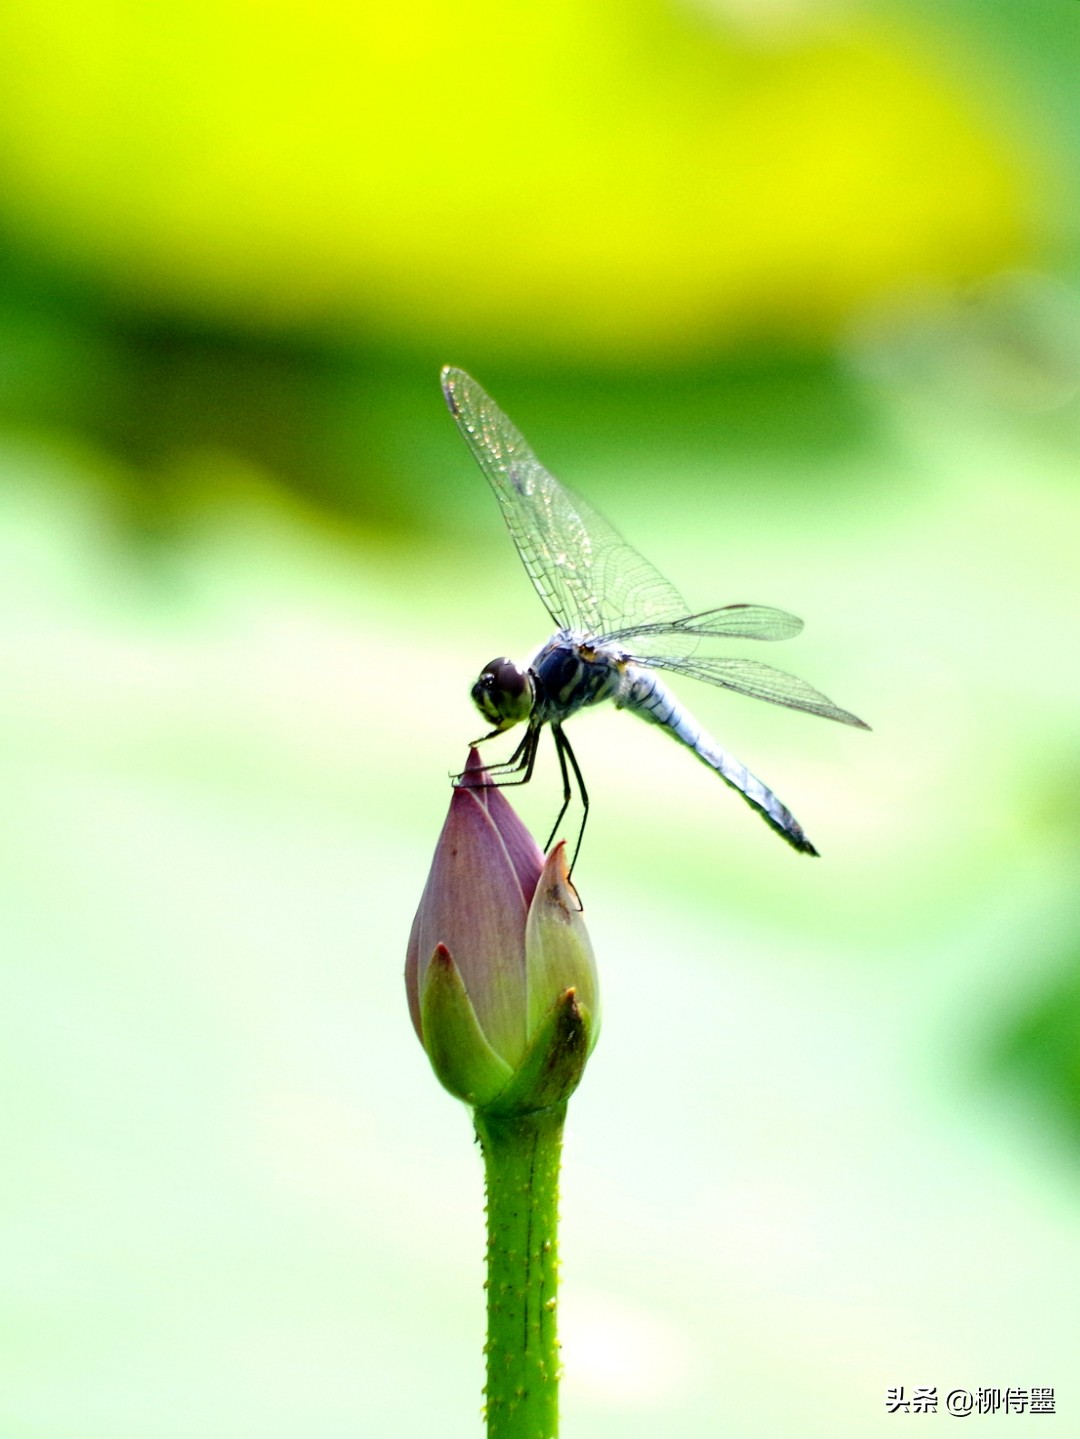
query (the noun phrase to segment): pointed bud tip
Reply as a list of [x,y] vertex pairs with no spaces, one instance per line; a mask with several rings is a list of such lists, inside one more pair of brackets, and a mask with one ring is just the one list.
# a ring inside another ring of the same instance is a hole
[[568,1027],[578,1029],[591,1017],[588,1011],[579,998],[578,986],[569,986],[556,1001],[555,1008],[561,1015],[563,1024]]
[[546,857],[539,887],[545,889],[547,901],[566,911],[568,918],[571,912],[576,916],[583,915],[583,906],[577,891],[571,880],[566,851],[566,840],[560,840],[552,849]]
[[478,788],[483,789],[491,786],[491,779],[475,746],[470,748],[465,767],[457,779],[456,788]]

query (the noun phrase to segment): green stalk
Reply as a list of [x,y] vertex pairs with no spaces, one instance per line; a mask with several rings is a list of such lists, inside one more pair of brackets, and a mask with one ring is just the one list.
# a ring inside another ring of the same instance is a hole
[[566,1105],[565,1100],[550,1107],[521,1114],[497,1115],[479,1110],[473,1115],[485,1162],[487,1205],[487,1312],[488,1316],[486,1410],[488,1439],[556,1439],[558,1432],[559,1349],[556,1332],[558,1184],[562,1134]]

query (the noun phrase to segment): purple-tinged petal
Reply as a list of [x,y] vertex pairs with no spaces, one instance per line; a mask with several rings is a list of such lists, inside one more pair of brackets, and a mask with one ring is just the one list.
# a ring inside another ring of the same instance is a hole
[[[419,1000],[429,959],[438,943],[449,948],[489,1045],[510,1064],[515,1064],[525,1049],[527,1011],[524,940],[527,906],[542,866],[542,855],[509,805],[496,806],[497,824],[488,805],[493,792],[481,786],[487,772],[473,762],[467,771],[470,780],[455,787],[410,939],[406,969],[406,983],[414,1025],[423,1040]],[[510,825],[502,809],[513,818]]]
[[503,839],[508,855],[518,877],[526,903],[531,903],[544,859],[542,852],[531,834],[488,773],[475,747],[470,750],[465,769],[459,782],[461,787],[470,789],[482,802]]

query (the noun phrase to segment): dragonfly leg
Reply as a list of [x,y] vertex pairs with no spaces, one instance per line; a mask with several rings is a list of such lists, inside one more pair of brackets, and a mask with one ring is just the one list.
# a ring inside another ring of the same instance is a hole
[[[487,771],[491,782],[491,787],[525,784],[531,780],[534,768],[541,728],[529,726],[517,747],[508,760],[488,767]],[[452,776],[452,781],[456,786],[464,777],[464,773]],[[492,738],[499,731],[493,731],[486,739]]]
[[589,799],[580,769],[575,756],[560,724],[553,723],[551,727],[563,782],[563,803],[544,849],[549,850],[569,806],[572,790],[567,763],[574,776],[583,806],[583,815],[569,868],[571,874],[580,851],[589,810]]
[[[568,873],[571,873],[580,851],[589,809],[588,793],[574,753],[560,725],[551,723],[563,786],[563,801],[544,849],[549,850],[573,796],[572,774],[582,801],[583,814]],[[528,726],[520,743],[507,761],[489,767],[488,772],[491,787],[526,784],[531,780],[535,766],[542,726]],[[464,773],[451,777],[457,785],[465,777]]]

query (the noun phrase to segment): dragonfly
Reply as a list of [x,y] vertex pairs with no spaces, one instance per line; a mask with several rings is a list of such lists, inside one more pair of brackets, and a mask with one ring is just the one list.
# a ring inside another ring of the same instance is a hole
[[606,701],[664,729],[730,786],[795,850],[815,857],[818,853],[794,815],[762,781],[716,742],[677,699],[658,671],[695,679],[723,689],[867,730],[869,726],[801,679],[755,660],[714,654],[717,640],[781,641],[796,636],[804,626],[797,616],[769,606],[740,603],[693,613],[674,586],[583,499],[566,488],[542,465],[518,430],[473,377],[449,365],[440,374],[446,403],[476,462],[491,485],[523,565],[556,630],[522,663],[500,656],[484,666],[470,694],[491,730],[474,743],[480,744],[524,723],[523,738],[507,761],[488,768],[492,784],[526,783],[532,778],[542,731],[550,728],[561,772],[564,799],[546,848],[550,847],[572,799],[572,775],[584,808],[574,856],[576,862],[589,812],[589,796],[563,725],[579,710]]

